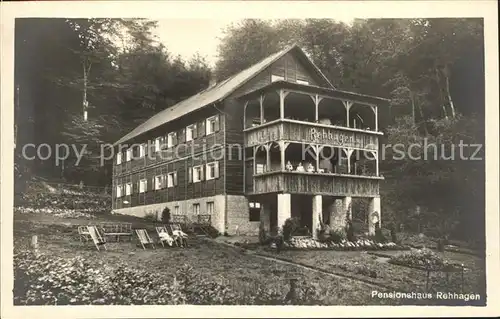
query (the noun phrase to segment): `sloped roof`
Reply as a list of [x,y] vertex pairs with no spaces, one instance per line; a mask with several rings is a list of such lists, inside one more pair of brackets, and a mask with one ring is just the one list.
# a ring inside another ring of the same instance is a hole
[[120,139],[114,145],[122,143],[160,126],[166,123],[179,118],[194,111],[203,107],[221,100],[225,98],[277,60],[289,52],[293,50],[302,55],[310,64],[314,70],[327,84],[333,88],[333,86],[326,77],[314,64],[297,45],[293,45],[267,57],[259,62],[221,82],[198,93],[158,113],[150,118]]

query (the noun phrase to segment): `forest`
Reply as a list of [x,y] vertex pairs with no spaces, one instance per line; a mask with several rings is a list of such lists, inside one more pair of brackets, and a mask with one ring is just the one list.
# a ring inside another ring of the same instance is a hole
[[[187,58],[173,55],[153,33],[159,22],[145,19],[17,19],[15,29],[15,130],[16,150],[15,171],[16,187],[35,177],[91,185],[106,185],[111,183],[111,166],[99,164],[100,144],[113,142],[154,114],[206,88],[211,79],[222,80],[292,43],[300,45],[336,88],[388,98],[392,102],[379,110],[379,126],[384,133],[383,144],[422,145],[436,143],[438,149],[430,149],[429,160],[395,159],[390,149],[380,164],[380,172],[386,178],[381,186],[383,219],[416,231],[426,228],[457,237],[484,242],[485,188],[484,146],[475,154],[475,148],[466,148],[465,152],[477,160],[461,159],[458,155],[460,143],[484,145],[484,44],[482,19],[357,19],[349,24],[330,19],[278,20],[261,20],[249,19],[227,26],[218,46],[218,59],[213,69],[200,54]],[[88,146],[81,163],[75,166],[76,157],[71,157],[59,165],[53,160],[28,160],[22,157],[21,146],[29,143],[55,145],[63,143]],[[443,157],[443,153],[456,155],[454,160]]]

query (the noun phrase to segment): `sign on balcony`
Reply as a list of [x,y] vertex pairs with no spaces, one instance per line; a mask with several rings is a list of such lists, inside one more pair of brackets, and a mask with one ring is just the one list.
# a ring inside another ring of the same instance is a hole
[[339,147],[350,147],[374,150],[378,149],[378,137],[372,133],[368,132],[361,132],[335,127],[330,128],[319,126],[313,123],[297,123],[284,121],[261,127],[257,127],[247,133],[247,146],[253,146],[274,141],[280,140],[280,139],[298,143],[314,143]]
[[355,143],[354,134],[350,133],[345,133],[332,130],[334,129],[318,128],[310,128],[310,137],[311,141],[322,144],[329,144],[341,146],[350,146]]

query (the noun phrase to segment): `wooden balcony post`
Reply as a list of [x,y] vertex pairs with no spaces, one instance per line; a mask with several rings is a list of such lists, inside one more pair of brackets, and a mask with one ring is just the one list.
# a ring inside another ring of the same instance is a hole
[[290,142],[280,141],[279,140],[280,156],[281,171],[285,171],[285,153],[288,146],[289,146]]
[[265,96],[262,94],[259,99],[260,107],[260,123],[261,125],[264,124],[265,117],[264,116],[264,102]]
[[315,105],[315,122],[318,122],[319,120],[319,113],[318,108],[319,110],[319,104],[323,98],[317,94],[315,95],[310,95],[310,96],[313,101]]
[[376,131],[378,132],[378,107],[372,105],[371,108],[374,113],[375,119],[375,124],[374,122],[375,130]]
[[266,171],[271,171],[271,165],[270,152],[271,144],[273,143],[267,143],[264,145],[266,152]]
[[344,105],[346,109],[346,127],[350,127],[349,121],[350,111],[351,106],[352,108],[353,102],[349,101],[345,101],[343,100],[342,102]]
[[249,102],[250,101],[246,101],[244,105],[243,120],[243,129],[246,129],[247,128],[247,124],[246,121],[247,123],[246,116],[247,109]]
[[280,119],[284,119],[284,105],[285,99],[289,92],[286,91],[282,89],[280,91],[279,89],[280,103]]

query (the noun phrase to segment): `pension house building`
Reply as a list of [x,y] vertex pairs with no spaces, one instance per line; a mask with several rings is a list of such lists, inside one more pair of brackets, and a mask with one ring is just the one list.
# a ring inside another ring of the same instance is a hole
[[295,217],[315,235],[321,219],[335,228],[345,226],[346,214],[351,214],[352,197],[370,197],[369,228],[373,233],[375,223],[380,221],[381,215],[379,183],[383,178],[379,175],[379,137],[383,135],[378,128],[378,106],[387,103],[387,99],[339,90],[333,85],[296,44],[267,57],[259,62],[221,82],[210,85],[207,89],[156,114],[116,142],[113,169],[113,210],[117,213],[143,216],[160,213],[167,206],[173,216],[183,216],[193,222],[204,220],[222,233],[234,234],[257,233],[261,220],[267,230],[282,226],[287,218]]

